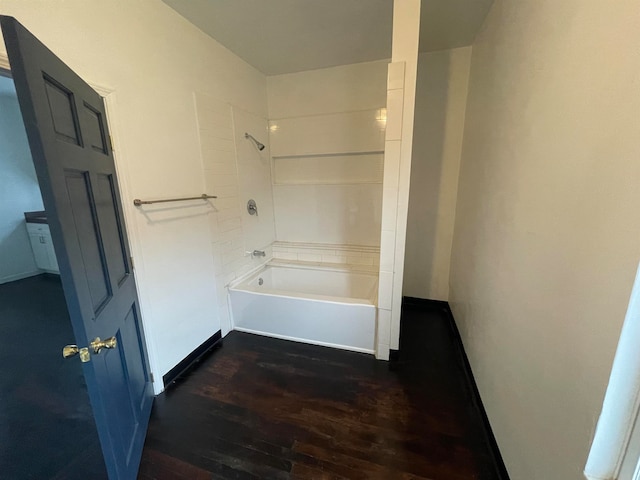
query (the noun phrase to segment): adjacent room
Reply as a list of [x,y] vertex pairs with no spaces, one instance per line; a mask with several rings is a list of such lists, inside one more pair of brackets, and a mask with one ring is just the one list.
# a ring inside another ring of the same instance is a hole
[[[0,350],[2,356],[0,410],[0,428],[4,433],[0,439],[2,473],[9,478],[24,478],[27,473],[33,478],[50,478],[104,471],[104,463],[82,370],[79,363],[66,361],[60,353],[63,346],[74,342],[74,336],[60,278],[56,256],[29,147],[13,81],[4,70],[0,70],[0,316],[2,323]],[[57,447],[55,453],[46,453],[53,444]],[[34,458],[33,452],[43,452]]]
[[[639,1],[453,0],[241,0],[39,1],[1,0],[4,43],[0,47],[0,295],[2,354],[9,369],[3,374],[0,466],[14,478],[73,478],[84,468],[105,479],[146,478],[384,478],[572,480],[587,478],[630,480],[640,457],[640,434],[634,429],[640,370],[621,353],[625,341],[632,345],[637,306],[629,302],[640,257],[637,180],[640,176],[640,55],[637,48],[640,17]],[[608,411],[625,410],[625,419],[616,431]],[[638,387],[614,396],[612,388],[627,383]],[[71,449],[82,429],[81,449]]]

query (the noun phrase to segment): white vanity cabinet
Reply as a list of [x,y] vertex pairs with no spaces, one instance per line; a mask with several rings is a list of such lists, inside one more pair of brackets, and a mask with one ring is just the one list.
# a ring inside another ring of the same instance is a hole
[[47,272],[59,274],[59,269],[48,224],[38,223],[26,223],[26,224],[32,249],[34,254],[35,262],[38,268]]

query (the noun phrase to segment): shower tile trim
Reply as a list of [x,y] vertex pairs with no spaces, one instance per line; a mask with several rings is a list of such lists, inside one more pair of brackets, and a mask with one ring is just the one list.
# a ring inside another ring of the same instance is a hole
[[368,265],[375,266],[379,265],[380,255],[380,249],[376,246],[337,244],[310,243],[277,241],[273,243],[273,258],[281,260],[315,262],[352,265]]

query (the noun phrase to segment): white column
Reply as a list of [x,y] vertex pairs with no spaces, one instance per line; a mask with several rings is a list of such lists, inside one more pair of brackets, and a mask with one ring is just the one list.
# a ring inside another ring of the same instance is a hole
[[420,0],[396,0],[394,4],[392,60],[388,70],[387,103],[387,121],[385,143],[382,220],[380,259],[376,358],[385,360],[389,359],[389,349],[399,349],[400,319],[407,217],[409,194],[417,70],[420,21]]

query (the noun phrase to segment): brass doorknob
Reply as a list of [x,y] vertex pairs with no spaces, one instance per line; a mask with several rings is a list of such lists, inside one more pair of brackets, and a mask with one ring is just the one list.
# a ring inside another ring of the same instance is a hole
[[65,358],[69,358],[74,356],[78,354],[79,352],[79,348],[75,345],[66,345],[63,349],[63,357]]
[[76,345],[66,345],[63,349],[63,354],[62,352],[64,358],[69,358],[79,354],[81,362],[85,363],[90,360],[90,356],[88,348],[80,348]]
[[90,344],[90,346],[95,354],[99,354],[102,349],[113,349],[117,347],[117,341],[116,337],[111,337],[101,341],[100,337],[96,337]]

